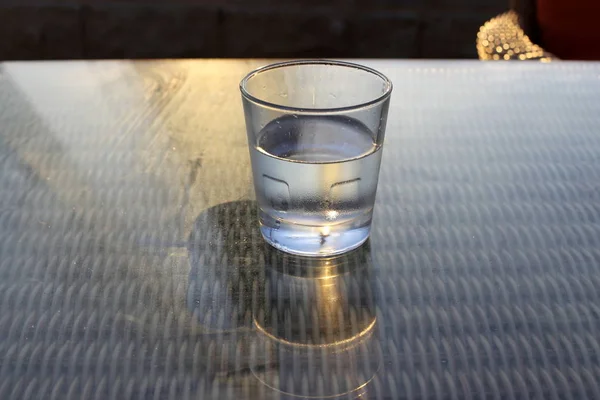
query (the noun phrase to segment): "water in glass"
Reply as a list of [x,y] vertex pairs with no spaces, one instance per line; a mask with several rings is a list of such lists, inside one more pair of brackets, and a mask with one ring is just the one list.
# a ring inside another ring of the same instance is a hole
[[375,143],[373,133],[361,122],[346,116],[322,115],[318,116],[286,115],[270,122],[259,133],[257,143],[251,150],[255,188],[260,210],[260,222],[263,235],[274,246],[293,253],[310,255],[342,253],[356,247],[365,241],[369,234],[381,156],[381,146]]

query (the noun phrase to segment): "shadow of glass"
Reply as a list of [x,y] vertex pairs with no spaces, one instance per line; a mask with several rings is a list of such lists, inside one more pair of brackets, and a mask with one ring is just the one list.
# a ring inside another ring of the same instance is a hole
[[224,342],[231,341],[231,360],[223,363],[223,354],[218,361],[219,365],[228,365],[221,373],[234,374],[251,371],[256,378],[278,396],[322,398],[356,398],[364,395],[368,384],[380,368],[382,356],[376,329],[378,325],[374,292],[373,265],[369,242],[354,251],[338,256],[323,258],[300,257],[281,252],[265,243],[260,234],[258,227],[255,202],[240,201],[217,205],[207,210],[198,217],[190,236],[189,249],[191,268],[187,301],[188,307],[203,330],[219,336]]

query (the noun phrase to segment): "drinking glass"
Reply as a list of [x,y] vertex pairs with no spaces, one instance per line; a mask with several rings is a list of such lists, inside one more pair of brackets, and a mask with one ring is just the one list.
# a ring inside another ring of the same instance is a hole
[[343,253],[359,246],[369,237],[378,179],[392,84],[384,75],[368,67],[341,61],[309,60],[278,63],[259,68],[247,75],[240,83],[252,166],[254,184],[259,210],[260,230],[265,240],[276,248],[289,253],[308,256],[327,256]]

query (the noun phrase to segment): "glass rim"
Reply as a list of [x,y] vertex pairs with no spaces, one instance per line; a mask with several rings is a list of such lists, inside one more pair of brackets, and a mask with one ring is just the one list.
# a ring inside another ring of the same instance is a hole
[[[390,79],[380,72],[372,68],[352,62],[328,60],[294,60],[292,61],[277,62],[260,67],[247,74],[241,81],[239,85],[242,95],[247,99],[257,104],[267,107],[275,109],[300,113],[317,113],[340,112],[354,110],[381,103],[391,96],[393,85]],[[251,94],[247,88],[247,83],[254,77],[262,73],[275,69],[283,68],[300,65],[331,65],[331,66],[357,69],[375,75],[383,81],[385,89],[383,93],[371,100],[361,102],[348,106],[324,108],[312,108],[288,106],[267,101],[259,98]]]

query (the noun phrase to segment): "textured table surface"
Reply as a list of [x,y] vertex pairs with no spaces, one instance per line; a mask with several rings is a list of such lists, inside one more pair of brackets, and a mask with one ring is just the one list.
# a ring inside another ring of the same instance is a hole
[[340,259],[308,262],[267,249],[258,236],[238,80],[259,61],[158,61],[132,62],[8,63],[0,71],[0,399],[279,399],[303,396],[373,399],[600,399],[600,64],[368,61],[395,82],[370,244]]

